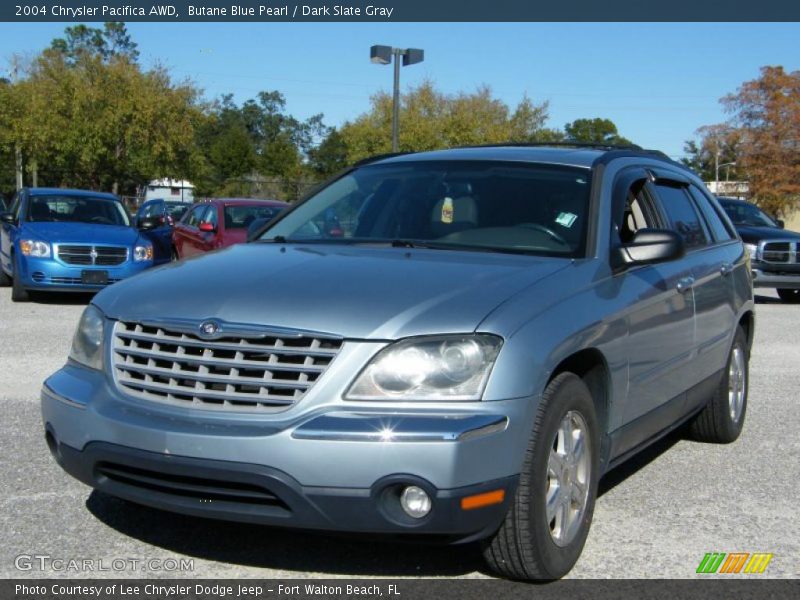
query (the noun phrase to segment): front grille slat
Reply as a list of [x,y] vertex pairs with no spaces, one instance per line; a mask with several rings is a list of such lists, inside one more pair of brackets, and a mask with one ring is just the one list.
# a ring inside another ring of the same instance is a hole
[[128,257],[128,251],[127,247],[111,246],[77,245],[68,245],[62,244],[57,246],[57,254],[60,259],[67,264],[80,265],[115,266],[125,263]]
[[253,411],[264,412],[285,410],[298,401],[314,386],[341,349],[342,340],[305,334],[289,335],[284,337],[254,333],[251,337],[231,334],[210,341],[185,332],[185,325],[178,331],[167,327],[120,321],[116,323],[114,331],[113,366],[116,384],[126,393],[147,400],[192,408],[229,411]]
[[792,241],[770,241],[764,242],[761,251],[761,259],[765,262],[775,264],[800,264],[800,243]]

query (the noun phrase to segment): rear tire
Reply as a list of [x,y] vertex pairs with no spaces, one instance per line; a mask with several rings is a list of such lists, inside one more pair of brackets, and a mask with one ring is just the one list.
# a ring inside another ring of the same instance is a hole
[[800,303],[800,289],[777,289],[777,292],[782,302],[789,304],[796,304]]
[[555,377],[546,388],[539,406],[524,459],[519,485],[504,522],[494,536],[485,543],[484,557],[491,570],[504,577],[521,580],[556,580],[570,571],[581,554],[591,523],[598,483],[600,437],[591,393],[583,381],[573,373],[564,372]]
[[698,441],[713,443],[731,443],[739,437],[745,420],[747,406],[749,379],[749,356],[746,335],[740,326],[736,332],[724,373],[714,394],[706,406],[690,424],[689,431],[692,437]]

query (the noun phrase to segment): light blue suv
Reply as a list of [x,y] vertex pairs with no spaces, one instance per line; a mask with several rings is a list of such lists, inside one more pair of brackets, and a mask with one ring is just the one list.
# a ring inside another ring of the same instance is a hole
[[[43,384],[42,410],[47,442],[58,463],[76,478],[104,492],[142,504],[192,515],[284,527],[425,536],[454,543],[480,541],[490,567],[512,578],[552,579],[566,574],[578,559],[589,531],[599,477],[638,451],[683,424],[696,439],[726,443],[740,436],[747,406],[748,359],[754,332],[754,306],[748,256],[726,216],[695,175],[660,154],[639,149],[502,146],[458,149],[378,158],[350,169],[254,235],[253,242],[164,267],[98,293],[79,323],[68,363]],[[334,235],[326,224],[334,217],[338,225]]]

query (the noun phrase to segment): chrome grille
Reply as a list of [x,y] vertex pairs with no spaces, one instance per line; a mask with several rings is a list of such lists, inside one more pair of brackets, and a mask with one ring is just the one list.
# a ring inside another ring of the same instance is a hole
[[77,245],[59,245],[57,251],[59,258],[64,262],[68,264],[81,265],[92,265],[113,266],[121,264],[127,260],[128,252],[127,247],[109,246]]
[[324,372],[341,349],[342,340],[308,336],[286,337],[269,336],[245,337],[231,335],[212,340],[205,340],[195,335],[160,327],[128,322],[119,322],[115,325],[112,357],[116,382],[128,394],[154,401],[197,408],[236,411],[271,411],[284,410],[302,398]]
[[791,241],[769,241],[763,243],[761,251],[761,257],[764,262],[779,264],[800,264],[800,243]]

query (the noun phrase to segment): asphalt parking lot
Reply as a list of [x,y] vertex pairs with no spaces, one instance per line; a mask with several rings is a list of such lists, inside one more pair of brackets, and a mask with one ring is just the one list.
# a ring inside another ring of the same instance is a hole
[[[159,512],[95,493],[62,472],[49,455],[43,438],[38,395],[42,380],[65,362],[73,330],[88,297],[59,296],[26,304],[11,304],[8,289],[0,289],[0,400],[5,408],[0,424],[0,459],[1,515],[0,574],[3,578],[69,576],[181,576],[219,578],[252,577],[298,578],[309,577],[487,577],[473,548],[422,546],[283,531],[216,522]],[[603,480],[590,537],[571,578],[690,578],[706,552],[773,552],[766,577],[798,577],[800,573],[800,522],[797,518],[797,502],[800,497],[800,397],[800,341],[800,306],[782,305],[770,291],[758,295],[756,339],[751,362],[751,384],[747,420],[742,437],[730,446],[709,446],[671,436]],[[88,559],[109,567],[114,559],[137,560],[193,558],[193,571],[171,572],[127,568],[98,573],[15,568],[15,558],[21,555],[47,555],[54,559]]]

